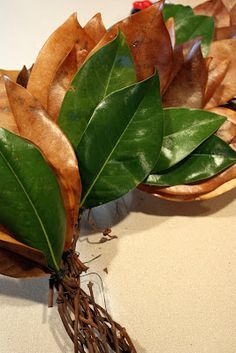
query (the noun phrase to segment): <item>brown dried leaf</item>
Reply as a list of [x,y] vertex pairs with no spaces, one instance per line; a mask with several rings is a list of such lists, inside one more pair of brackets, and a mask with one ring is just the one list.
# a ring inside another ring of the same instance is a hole
[[55,123],[51,121],[46,112],[38,101],[25,89],[21,86],[9,80],[6,80],[6,87],[9,100],[11,107],[19,128],[19,132],[21,136],[31,141],[40,148],[47,161],[53,168],[59,180],[64,200],[65,207],[67,215],[67,231],[65,245],[65,249],[70,247],[73,235],[74,226],[77,220],[81,189],[81,185],[76,157],[73,148],[66,137]]
[[230,13],[230,23],[232,26],[236,25],[236,5],[235,5],[231,8]]
[[163,105],[166,107],[179,107],[181,106],[191,108],[197,108],[201,109],[203,105],[205,90],[207,79],[207,66],[205,61],[202,55],[201,48],[201,39],[197,39],[190,42],[191,44],[189,50],[189,43],[184,45],[187,46],[187,55],[186,52],[186,46],[183,51],[184,52],[185,60],[181,68],[173,80],[165,93],[163,97]]
[[7,276],[18,278],[23,278],[42,277],[50,272],[47,266],[46,260],[44,254],[38,250],[28,246],[18,241],[12,236],[4,230],[0,228],[0,273]]
[[113,26],[111,28],[96,47],[95,47],[93,52],[112,40],[116,35],[119,29],[124,33],[132,53],[136,69],[138,80],[142,80],[152,75],[155,67],[157,68],[160,78],[162,93],[165,88],[171,74],[173,63],[173,52],[169,35],[164,22],[162,14],[163,1],[160,1],[155,4],[119,22]]
[[235,4],[230,11],[230,25],[226,27],[224,27],[216,28],[215,31],[214,36],[214,40],[217,41],[225,39],[236,38],[236,1]]
[[7,276],[17,278],[29,278],[42,277],[46,276],[46,273],[37,266],[34,262],[27,259],[15,253],[13,253],[5,249],[0,248],[0,273]]
[[142,191],[153,195],[154,196],[159,197],[159,198],[171,201],[185,202],[186,201],[193,201],[195,200],[192,195],[171,195],[164,193],[162,193],[162,189],[157,187],[152,186],[143,184],[138,185],[138,189]]
[[220,60],[217,58],[212,58],[209,65],[208,70],[208,75],[206,88],[205,93],[204,104],[205,106],[214,93],[216,89],[220,84],[224,78],[226,74],[230,62],[226,59],[224,60]]
[[235,188],[236,186],[236,178],[233,179],[228,181],[224,183],[212,191],[208,193],[201,195],[197,198],[195,199],[198,200],[205,200],[210,199],[214,197],[218,196],[231,190]]
[[223,124],[217,132],[216,135],[229,144],[235,139],[236,135],[236,125],[228,120],[223,123]]
[[229,11],[230,13],[230,11],[235,4],[236,4],[236,0],[222,0],[222,1],[224,5],[227,9]]
[[[89,52],[95,47],[96,41],[94,38],[92,39],[85,29],[80,28],[79,35],[77,39],[73,48],[67,56],[55,74],[54,78],[49,88],[47,110],[49,114],[53,121],[57,121],[58,116],[62,102],[64,98],[66,91],[69,89],[71,81],[78,70],[85,60]],[[91,25],[88,25],[89,30]],[[96,22],[96,18],[94,21]]]
[[225,40],[217,41],[212,43],[210,50],[209,56],[210,56],[219,61],[223,61],[228,60],[229,64],[226,74],[224,78],[220,84],[216,89],[210,100],[209,100],[205,106],[205,109],[210,109],[217,106],[224,104],[231,99],[236,95],[236,70],[235,59],[236,43],[236,39],[227,39]]
[[0,74],[1,76],[5,75],[9,77],[12,81],[16,82],[17,78],[19,74],[19,70],[8,70],[0,69]]
[[84,49],[88,51],[89,52],[94,48],[97,43],[96,42],[93,37],[92,39],[82,27],[81,30],[79,34],[78,38],[75,44],[76,50],[79,51]]
[[184,56],[183,49],[183,45],[180,45],[176,47],[175,48],[173,52],[173,57],[174,57],[172,70],[170,75],[169,80],[166,86],[166,90],[163,93],[164,96],[165,92],[168,88],[176,76],[177,74],[180,70],[184,63]]
[[[201,195],[169,195],[158,191],[155,193],[153,193],[153,196],[156,196],[162,199],[178,202],[189,202],[205,200],[213,198],[232,190],[236,187],[236,178],[233,179],[228,181],[224,183],[212,191],[209,192]],[[141,188],[140,189],[147,192],[152,193],[150,190],[148,191]]]
[[49,89],[57,71],[74,46],[80,35],[83,31],[77,20],[76,14],[74,14],[69,17],[67,21],[58,28],[48,39],[39,53],[31,73],[27,87],[31,94],[35,96],[46,109],[48,104],[48,99]]
[[50,87],[48,101],[48,106],[47,110],[50,116],[53,121],[57,121],[58,116],[62,102],[64,98],[66,92],[69,88],[71,81],[73,77],[77,71],[77,54],[75,48],[73,48],[57,72],[53,81]]
[[93,17],[92,17],[84,27],[85,32],[89,35],[89,37],[93,39],[95,41],[96,45],[102,38],[106,33],[106,29],[103,23],[102,18],[100,13],[98,13]]
[[199,5],[194,8],[194,14],[199,15],[214,16],[215,20],[215,23],[216,27],[225,27],[230,25],[230,16],[228,11],[224,4],[221,0],[209,0]]
[[215,30],[214,36],[214,40],[217,41],[225,39],[236,38],[236,25],[233,26],[217,28]]
[[79,69],[85,61],[88,55],[88,51],[86,49],[82,49],[78,51],[78,49],[76,53],[77,68]]
[[215,112],[215,113],[226,117],[228,121],[229,121],[236,125],[236,111],[233,110],[225,107],[217,107],[210,109],[210,111]]
[[18,133],[18,128],[13,115],[10,108],[6,92],[5,86],[5,82],[3,78],[4,74],[5,75],[9,77],[14,81],[16,81],[19,71],[0,70],[0,127],[8,130],[14,133]]
[[29,69],[28,70],[25,64],[19,73],[17,77],[16,82],[17,83],[26,88],[29,80],[30,74],[32,70],[33,66]]
[[215,113],[226,117],[227,119],[223,124],[218,130],[216,133],[216,135],[229,144],[233,142],[236,137],[236,111],[223,107],[218,107],[210,109],[210,111]]

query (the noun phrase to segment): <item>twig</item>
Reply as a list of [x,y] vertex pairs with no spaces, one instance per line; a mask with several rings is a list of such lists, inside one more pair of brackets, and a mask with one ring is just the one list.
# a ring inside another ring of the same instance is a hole
[[101,254],[98,255],[89,260],[84,262],[84,264],[86,264],[90,263],[99,258],[103,255]]
[[97,304],[94,297],[92,282],[88,283],[89,294],[84,291],[80,286],[80,277],[83,272],[87,271],[87,267],[80,261],[77,254],[72,250],[65,254],[63,258],[63,266],[62,271],[59,276],[55,275],[51,277],[50,284],[50,291],[53,283],[58,292],[57,304],[59,313],[65,328],[70,338],[74,344],[74,353],[137,353],[135,348],[130,338],[125,329],[113,320],[106,310]]

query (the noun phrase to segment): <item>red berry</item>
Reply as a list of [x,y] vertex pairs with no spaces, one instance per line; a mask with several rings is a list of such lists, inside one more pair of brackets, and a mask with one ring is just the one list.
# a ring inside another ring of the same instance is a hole
[[138,10],[142,10],[154,4],[150,1],[137,1],[133,3],[133,8]]
[[133,3],[133,8],[136,9],[141,10],[142,6],[142,2],[141,1],[137,1]]
[[150,1],[143,1],[143,8],[146,8],[151,6],[154,4]]

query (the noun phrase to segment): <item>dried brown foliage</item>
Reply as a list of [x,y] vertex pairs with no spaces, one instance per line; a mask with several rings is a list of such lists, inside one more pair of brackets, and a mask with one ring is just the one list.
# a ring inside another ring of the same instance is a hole
[[224,27],[229,26],[230,22],[230,16],[229,12],[227,8],[222,0],[209,0],[199,5],[194,8],[194,13],[198,15],[200,15],[213,16],[215,19],[215,23],[216,27]]
[[172,81],[168,88],[163,97],[163,103],[165,107],[178,107],[199,108],[203,108],[203,104],[204,100],[205,90],[207,79],[207,66],[205,61],[202,55],[201,48],[201,42],[200,38],[190,42],[183,46],[184,60],[178,72],[175,77]]
[[18,77],[19,71],[0,70],[0,127],[3,128],[7,129],[12,132],[17,133],[18,133],[18,128],[13,115],[11,111],[9,103],[6,92],[5,85],[4,76],[8,76],[9,77],[14,81],[16,81],[17,77]]
[[7,276],[18,278],[22,278],[41,277],[46,275],[49,271],[47,267],[46,260],[43,253],[22,243],[18,241],[8,232],[0,226],[0,273]]
[[47,108],[48,104],[48,99],[50,86],[54,78],[56,73],[60,66],[71,51],[78,39],[80,35],[83,31],[77,20],[76,14],[74,14],[69,17],[67,21],[56,30],[49,38],[39,53],[32,70],[27,87],[30,93],[36,98],[37,98],[44,108]]
[[210,49],[209,55],[215,59],[221,62],[228,61],[229,63],[224,77],[220,84],[215,86],[215,90],[210,99],[206,104],[204,108],[208,109],[224,104],[235,96],[236,92],[236,72],[235,57],[236,43],[236,39],[227,39],[213,42]]

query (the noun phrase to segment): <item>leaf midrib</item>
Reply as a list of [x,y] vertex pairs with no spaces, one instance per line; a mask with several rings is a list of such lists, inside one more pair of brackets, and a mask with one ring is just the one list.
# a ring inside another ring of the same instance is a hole
[[38,220],[44,236],[46,240],[49,250],[51,256],[55,267],[58,272],[59,270],[59,268],[56,260],[54,254],[47,232],[44,226],[40,216],[37,211],[37,210],[26,189],[20,179],[15,172],[13,168],[6,158],[5,157],[1,150],[0,153],[0,154],[3,160],[14,177],[25,195],[29,203],[32,208],[37,220]]
[[[107,96],[107,92],[112,75],[115,64],[116,59],[118,50],[118,46],[117,45],[116,52],[114,59],[115,58],[112,65],[108,78],[106,81],[105,90],[103,96],[98,104],[93,111],[87,123],[86,127],[80,137],[79,141],[77,143],[77,149],[79,145],[84,135],[87,130],[89,125],[91,122],[95,112],[97,108],[100,104],[106,97]],[[111,92],[110,94],[112,94]]]
[[92,183],[87,192],[81,201],[80,207],[82,208],[82,207],[85,202],[87,198],[87,197],[96,183],[101,174],[105,168],[107,164],[107,163],[114,152],[117,146],[121,140],[123,136],[127,130],[129,126],[132,122],[134,118],[137,113],[137,111],[143,100],[145,96],[140,100],[140,101],[137,106],[135,113],[134,113],[126,126],[124,130],[115,144],[110,153],[104,162],[103,165],[98,174]]
[[105,89],[103,97],[101,100],[102,101],[107,95],[107,89],[108,91],[109,84],[111,80],[112,75],[115,65],[117,55],[119,46],[119,42],[118,45],[117,45],[115,54],[114,59],[109,75],[107,80]]
[[227,156],[224,154],[212,154],[208,153],[210,154],[204,153],[193,153],[190,157],[192,156],[197,157],[223,157],[228,159],[231,160],[235,161],[236,159],[236,157]]

